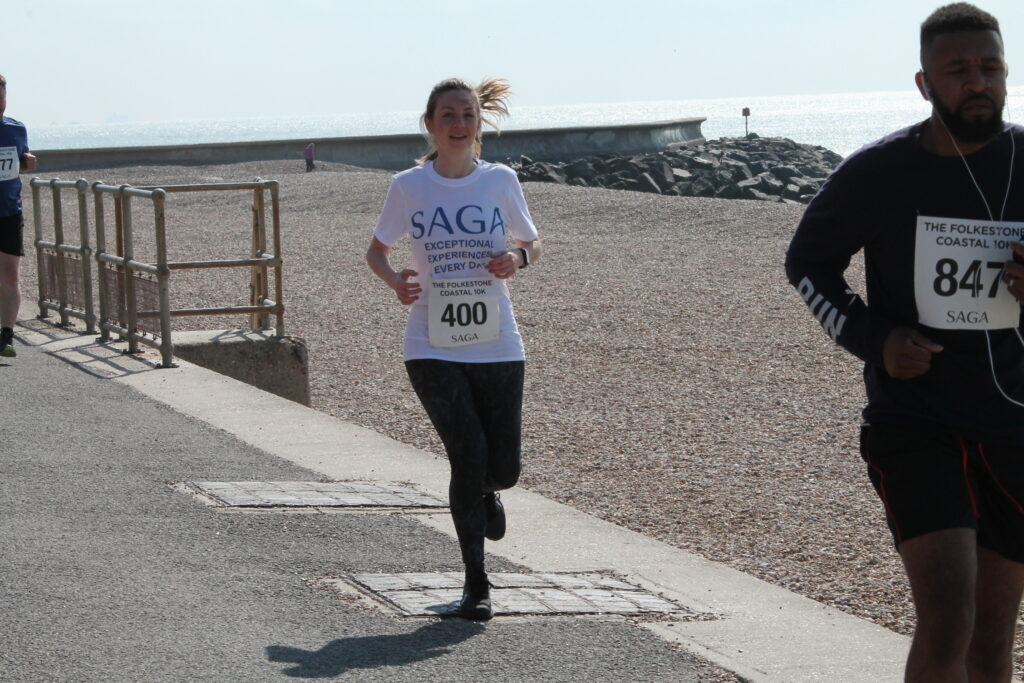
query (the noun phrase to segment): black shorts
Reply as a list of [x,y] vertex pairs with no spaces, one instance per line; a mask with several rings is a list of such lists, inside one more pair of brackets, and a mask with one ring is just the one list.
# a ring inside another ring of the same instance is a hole
[[932,532],[952,528],[976,529],[978,545],[989,549],[1010,560],[1024,563],[1024,447],[981,443],[927,428],[886,425],[864,425],[861,432],[861,454],[867,465],[870,478],[885,507],[887,521],[897,547],[903,541]]
[[0,252],[20,257],[24,256],[23,239],[23,232],[24,224],[22,212],[12,216],[6,217],[0,217]]

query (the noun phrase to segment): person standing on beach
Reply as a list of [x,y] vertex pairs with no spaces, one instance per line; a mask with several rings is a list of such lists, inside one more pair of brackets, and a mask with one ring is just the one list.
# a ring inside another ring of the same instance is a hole
[[[1024,340],[1020,329],[1024,282],[1024,244],[1024,128],[1003,122],[1007,72],[999,23],[993,16],[965,2],[939,7],[921,26],[918,89],[933,107],[929,119],[867,145],[841,163],[808,206],[789,247],[786,260],[787,276],[831,338],[863,361],[867,400],[861,432],[861,453],[909,579],[918,620],[905,669],[906,681],[1010,681],[1015,630],[1024,583]],[[864,249],[868,304],[849,288],[843,274],[855,252]]]
[[[493,616],[484,558],[484,539],[501,540],[506,528],[505,512],[497,492],[514,486],[521,470],[521,421],[525,356],[505,280],[538,260],[542,248],[515,172],[508,167],[480,160],[482,123],[496,127],[492,117],[507,117],[508,81],[491,79],[475,87],[459,79],[448,79],[432,88],[421,122],[433,150],[415,167],[394,176],[365,259],[373,272],[394,290],[400,303],[410,306],[404,341],[404,358],[410,381],[445,447],[451,465],[450,508],[465,567],[465,584],[458,612],[465,618],[483,621]],[[406,233],[411,240],[412,268],[395,271],[388,261],[392,246]],[[508,235],[515,239],[515,248],[508,249]]]
[[24,256],[23,241],[24,222],[22,213],[20,172],[36,170],[36,157],[29,152],[26,126],[20,122],[4,115],[6,108],[6,79],[0,74],[0,357],[15,357],[16,353],[13,345],[13,329],[20,305],[19,276],[20,257]]
[[311,142],[304,148],[303,157],[306,163],[306,172],[312,171],[315,167],[314,163],[315,157],[315,144]]

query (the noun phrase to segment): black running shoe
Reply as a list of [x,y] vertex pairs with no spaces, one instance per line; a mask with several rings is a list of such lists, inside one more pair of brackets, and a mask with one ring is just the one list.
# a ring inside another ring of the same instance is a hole
[[506,530],[506,517],[503,505],[497,492],[484,493],[484,500],[486,515],[486,520],[485,537],[490,540],[495,541],[501,540],[505,536]]
[[483,581],[467,581],[464,587],[463,595],[458,607],[458,615],[466,619],[474,621],[489,621],[494,614],[489,592],[490,584],[485,578]]
[[13,332],[6,328],[0,332],[0,356],[9,358],[13,358],[17,355],[13,345]]

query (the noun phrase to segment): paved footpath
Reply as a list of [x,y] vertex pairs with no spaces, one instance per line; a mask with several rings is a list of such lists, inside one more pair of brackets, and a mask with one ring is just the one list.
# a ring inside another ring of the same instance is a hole
[[752,681],[898,681],[908,642],[904,637],[711,562],[518,489],[503,494],[511,525],[506,540],[488,545],[491,572],[610,571],[704,616],[700,619],[542,616],[499,617],[483,626],[458,619],[402,617],[373,606],[368,599],[325,589],[321,579],[359,573],[460,571],[458,552],[447,513],[325,514],[227,512],[208,506],[170,484],[187,481],[402,481],[443,499],[447,488],[446,461],[187,363],[173,369],[155,369],[156,356],[127,357],[112,348],[29,319],[18,328],[19,358],[0,364],[4,403],[0,436],[0,681],[272,681],[295,677],[363,681],[696,681],[720,668]]

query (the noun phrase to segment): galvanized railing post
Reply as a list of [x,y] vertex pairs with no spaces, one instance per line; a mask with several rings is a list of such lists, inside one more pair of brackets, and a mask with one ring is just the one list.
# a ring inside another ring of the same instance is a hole
[[89,187],[88,181],[81,178],[76,181],[76,187],[78,194],[79,222],[80,230],[80,249],[81,257],[84,316],[87,334],[94,334],[96,330],[96,317],[94,307],[92,288],[92,278],[91,259],[92,251],[89,245],[88,215],[86,194]]
[[37,287],[39,295],[38,301],[40,318],[49,318],[49,312],[45,304],[46,296],[44,276],[45,272],[45,260],[42,247],[40,243],[43,239],[42,228],[42,218],[40,200],[40,186],[44,182],[37,177],[33,177],[30,182],[33,204],[33,214],[36,255],[37,261]]
[[271,196],[273,237],[274,249],[273,255],[276,260],[274,264],[275,276],[275,303],[277,307],[276,314],[276,336],[283,337],[285,333],[284,322],[283,287],[282,276],[283,266],[281,254],[281,234],[279,200],[279,183],[271,180],[268,184]]
[[[113,195],[115,219],[115,248],[117,257],[124,259],[124,223],[123,219],[124,209],[119,192]],[[118,324],[127,328],[127,306],[126,302],[127,282],[127,269],[122,262],[115,265],[121,284],[118,300]],[[119,334],[120,339],[125,340],[127,336]]]
[[[251,209],[251,215],[252,221],[250,258],[257,258],[258,228],[259,222],[257,204],[257,191],[253,189],[253,203]],[[258,269],[255,263],[250,267],[250,289],[249,306],[258,306],[260,289],[259,274]],[[259,324],[259,314],[255,311],[249,314],[249,327],[253,329],[257,329]]]
[[[266,251],[266,225],[264,187],[262,179],[256,178],[254,182],[258,185],[254,190],[254,208],[255,218],[252,253],[252,258],[260,258]],[[265,261],[253,266],[253,273],[256,284],[252,305],[264,305],[269,296],[268,270]],[[262,311],[254,316],[253,329],[264,329],[269,328],[269,312]]]
[[160,348],[162,357],[162,367],[173,367],[173,348],[171,336],[171,322],[169,288],[170,271],[167,259],[165,219],[165,201],[166,193],[162,190],[158,189],[153,192],[152,198],[154,207],[157,256],[157,269],[161,340]]
[[98,289],[99,295],[99,329],[101,341],[107,342],[110,336],[105,324],[110,321],[110,313],[107,307],[108,297],[107,267],[102,259],[106,252],[106,241],[105,210],[102,193],[97,190],[97,186],[102,185],[102,181],[92,183],[92,189],[94,197],[94,209],[96,236],[96,249],[94,254],[96,261]]
[[56,185],[59,179],[53,179],[49,180],[54,217],[54,221],[56,253],[55,259],[60,321],[61,326],[69,325],[67,284],[65,264],[62,249],[65,243],[63,231],[62,208],[62,203],[59,189]]
[[123,244],[125,264],[125,295],[127,324],[126,325],[129,349],[129,353],[138,353],[138,334],[135,280],[132,267],[128,265],[129,261],[134,259],[131,196],[125,192],[129,185],[121,185],[118,196],[121,206],[123,233]]

